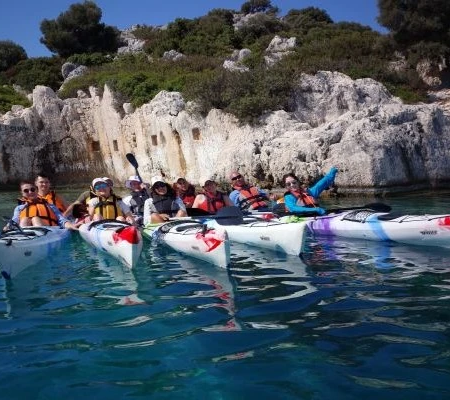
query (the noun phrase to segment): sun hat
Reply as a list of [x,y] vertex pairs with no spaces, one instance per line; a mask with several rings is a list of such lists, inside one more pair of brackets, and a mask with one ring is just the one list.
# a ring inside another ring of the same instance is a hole
[[107,177],[103,177],[102,179],[108,184],[112,187],[114,186],[113,180],[111,178]]
[[138,175],[134,175],[132,176],[131,176],[126,180],[125,185],[127,188],[131,189],[131,182],[136,182],[134,181],[141,182],[141,180]]
[[104,179],[106,178],[95,178],[92,182],[92,188],[95,188],[95,185],[98,183],[104,183],[108,185],[108,182]]
[[155,176],[153,177],[152,177],[151,181],[151,185],[153,186],[158,182],[166,183],[164,178],[161,176]]

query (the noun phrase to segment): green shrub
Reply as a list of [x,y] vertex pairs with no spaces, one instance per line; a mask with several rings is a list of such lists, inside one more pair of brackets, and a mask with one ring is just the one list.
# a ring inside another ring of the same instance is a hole
[[21,61],[4,73],[10,84],[17,84],[27,91],[32,91],[36,85],[42,85],[50,87],[54,90],[58,90],[63,81],[61,71],[63,60],[57,57],[40,57],[38,58],[32,58]]
[[0,112],[5,113],[10,110],[13,105],[22,105],[26,107],[32,106],[28,99],[24,96],[18,93],[10,86],[2,85],[4,86],[0,86]]

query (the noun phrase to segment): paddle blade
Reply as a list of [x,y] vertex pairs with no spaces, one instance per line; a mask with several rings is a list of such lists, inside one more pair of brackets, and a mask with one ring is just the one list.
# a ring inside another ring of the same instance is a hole
[[242,212],[238,207],[234,206],[227,206],[218,210],[216,214],[213,218],[216,219],[219,224],[224,226],[229,225],[237,225],[243,223],[243,216]]
[[137,169],[138,167],[138,163],[135,157],[132,153],[127,153],[126,156],[127,159],[134,168]]

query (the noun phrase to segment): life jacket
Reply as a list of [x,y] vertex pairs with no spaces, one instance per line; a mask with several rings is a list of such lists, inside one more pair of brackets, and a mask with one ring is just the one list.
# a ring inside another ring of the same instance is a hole
[[291,194],[297,199],[296,204],[298,206],[314,208],[319,206],[318,203],[314,197],[309,194],[304,190],[299,191],[301,192],[289,192],[289,191],[284,193],[284,197],[289,194]]
[[27,199],[23,198],[19,199],[21,202],[21,204],[26,204],[26,206],[20,211],[19,216],[19,220],[28,217],[28,218],[39,217],[46,226],[58,226],[58,219],[53,210],[49,206],[47,201],[39,197],[35,201],[31,201]]
[[210,213],[214,213],[225,206],[224,198],[224,194],[220,191],[216,191],[216,194],[214,195],[206,191],[202,194],[204,195],[204,200],[202,203],[198,204],[198,208]]
[[239,191],[238,205],[241,210],[255,209],[268,207],[269,203],[268,198],[264,195],[260,194],[258,189],[254,186],[245,185],[241,187],[233,186],[233,188]]
[[54,204],[61,212],[65,212],[66,208],[62,199],[59,195],[57,195],[55,191],[52,190],[44,196],[38,196],[41,198],[45,200],[50,204]]
[[96,196],[99,200],[98,204],[94,207],[94,214],[101,215],[105,219],[115,219],[119,216],[122,216],[123,214],[121,209],[117,203],[121,198],[113,194],[106,199],[102,197]]
[[170,214],[168,215],[173,216],[177,213],[179,209],[178,205],[176,203],[175,199],[171,196],[166,196],[168,195],[163,196],[153,193],[152,195],[153,203],[158,213]]
[[135,191],[131,192],[131,194],[130,207],[133,214],[138,215],[143,215],[144,211],[144,206],[145,200],[149,198],[150,197],[147,191],[148,190],[142,190],[140,191]]
[[188,184],[188,189],[184,192],[178,191],[178,195],[182,200],[185,205],[191,204],[191,207],[195,199],[196,195],[194,186],[190,184],[189,186]]

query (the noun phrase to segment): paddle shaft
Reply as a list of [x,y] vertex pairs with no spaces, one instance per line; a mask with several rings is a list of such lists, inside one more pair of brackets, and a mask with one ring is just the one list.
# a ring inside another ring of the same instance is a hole
[[138,170],[138,163],[135,157],[132,153],[127,153],[126,156],[127,159],[134,168],[135,170],[135,172],[141,183],[143,182]]

